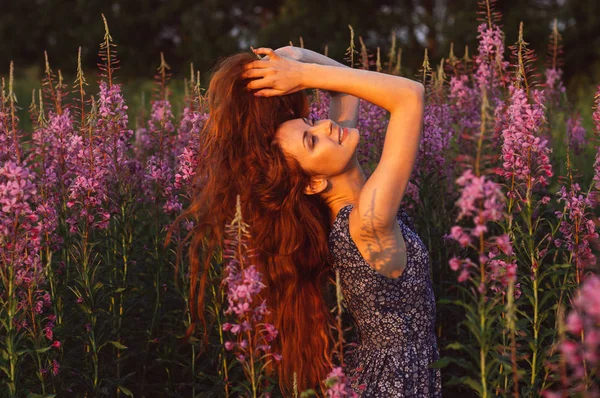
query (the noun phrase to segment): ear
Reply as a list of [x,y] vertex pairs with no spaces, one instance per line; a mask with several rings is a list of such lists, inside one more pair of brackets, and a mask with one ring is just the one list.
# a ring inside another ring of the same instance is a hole
[[305,187],[304,189],[304,193],[308,195],[312,195],[321,193],[322,192],[327,188],[328,184],[328,182],[326,178],[325,178],[319,177],[321,178],[312,178],[311,181],[310,185]]

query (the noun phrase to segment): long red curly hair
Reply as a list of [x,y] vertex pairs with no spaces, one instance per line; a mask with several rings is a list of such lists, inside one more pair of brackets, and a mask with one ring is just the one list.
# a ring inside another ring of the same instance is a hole
[[280,333],[272,346],[273,351],[282,355],[282,360],[275,366],[281,389],[286,395],[290,393],[295,372],[299,391],[319,385],[331,369],[331,317],[324,299],[330,268],[330,255],[327,243],[330,230],[329,208],[319,195],[306,195],[302,189],[310,183],[310,176],[297,161],[284,153],[276,138],[276,130],[284,121],[309,115],[307,97],[301,92],[283,96],[257,98],[246,88],[247,80],[241,77],[244,65],[257,58],[249,53],[240,53],[222,60],[214,72],[208,90],[209,117],[205,125],[199,150],[200,157],[195,191],[190,206],[179,217],[192,217],[196,223],[189,242],[191,311],[195,320],[206,326],[204,311],[205,291],[212,253],[223,246],[225,224],[233,219],[238,193],[241,198],[242,212],[245,222],[250,225],[251,244],[257,251],[258,265],[266,287],[261,295],[266,298],[270,313],[265,321],[273,324]]

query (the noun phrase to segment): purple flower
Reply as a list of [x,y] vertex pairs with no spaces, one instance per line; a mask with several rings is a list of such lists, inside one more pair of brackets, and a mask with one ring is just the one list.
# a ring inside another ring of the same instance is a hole
[[[594,106],[594,111],[592,116],[595,126],[596,134],[600,135],[600,85],[598,88],[595,99]],[[597,191],[600,191],[600,145],[597,145],[597,151],[594,164],[594,174],[593,181],[595,182]]]
[[[227,226],[224,251],[224,257],[227,261],[225,267],[223,282],[226,286],[227,296],[227,306],[224,313],[233,317],[233,322],[224,323],[222,329],[229,332],[237,337],[237,345],[227,344],[225,348],[230,349],[236,348],[236,356],[242,364],[247,377],[256,377],[253,370],[247,367],[247,358],[253,358],[253,362],[260,361],[265,357],[273,355],[270,343],[276,338],[278,331],[273,325],[263,321],[265,315],[269,314],[264,298],[258,303],[261,291],[266,287],[262,280],[262,275],[250,261],[254,258],[253,252],[247,249],[249,235],[247,231],[248,227],[243,221],[241,215],[241,208],[238,195],[238,202],[234,222]],[[249,349],[254,346],[254,351]]]
[[490,97],[497,97],[496,91],[501,84],[505,83],[508,75],[506,72],[509,62],[504,60],[504,34],[500,28],[494,24],[490,26],[486,23],[481,23],[478,28],[478,38],[479,42],[478,49],[478,54],[475,59],[475,70],[474,79],[480,89],[485,89],[490,95]]
[[576,155],[580,155],[582,152],[585,145],[585,138],[586,132],[582,125],[582,118],[580,114],[574,114],[567,120],[566,127],[566,136],[569,141],[570,145],[573,149]]
[[508,183],[514,181],[514,185],[509,185],[508,197],[515,198],[522,198],[521,191],[530,189],[537,184],[544,186],[548,184],[547,178],[553,176],[552,168],[549,157],[551,149],[547,147],[547,140],[539,137],[539,130],[546,121],[541,98],[536,90],[532,90],[532,102],[529,101],[524,90],[510,86],[510,103],[506,112],[507,120],[507,126],[502,132],[503,142],[502,149],[503,169],[500,173]]
[[551,104],[555,106],[559,104],[561,94],[565,92],[566,89],[563,83],[562,78],[563,71],[559,68],[549,68],[545,70],[545,78],[544,91],[545,97],[549,100]]
[[596,257],[592,252],[589,243],[590,239],[597,239],[599,235],[596,231],[595,225],[593,221],[591,211],[594,207],[594,203],[588,194],[582,193],[579,184],[573,183],[569,189],[563,186],[560,187],[558,202],[564,202],[564,210],[555,212],[556,216],[561,220],[559,230],[562,236],[561,239],[556,239],[555,243],[557,247],[565,247],[572,255],[572,260],[579,272],[587,266],[596,264]]

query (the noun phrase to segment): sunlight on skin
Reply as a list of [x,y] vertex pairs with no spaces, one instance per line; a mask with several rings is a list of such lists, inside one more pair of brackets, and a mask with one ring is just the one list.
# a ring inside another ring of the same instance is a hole
[[[336,184],[336,177],[346,173],[355,166],[353,160],[356,156],[356,149],[359,138],[358,130],[343,128],[329,119],[314,122],[304,118],[289,120],[282,124],[278,131],[278,138],[284,151],[298,160],[303,168],[316,176],[311,187],[307,187],[307,194],[319,194],[335,197],[336,188],[344,183]],[[376,192],[373,192],[373,198],[368,211],[358,223],[350,221],[352,238],[366,262],[379,273],[390,278],[396,278],[403,274],[407,261],[406,247],[398,222],[389,230],[381,230],[374,227],[379,224],[374,218],[377,214],[372,210],[375,203],[374,199]],[[356,231],[356,226],[360,227],[360,231]],[[338,212],[333,210],[333,215]]]

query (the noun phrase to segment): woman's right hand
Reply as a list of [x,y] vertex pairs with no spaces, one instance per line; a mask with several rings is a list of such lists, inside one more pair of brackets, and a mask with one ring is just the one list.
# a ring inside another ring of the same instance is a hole
[[269,48],[260,48],[252,50],[257,54],[262,54],[268,56],[268,60],[261,59],[249,63],[245,65],[245,70],[242,75],[243,78],[255,79],[246,84],[248,89],[255,90],[254,95],[267,97],[290,94],[301,90],[307,88],[304,84],[305,78],[304,64],[301,63],[285,56],[281,56],[273,50]]

